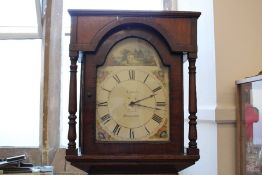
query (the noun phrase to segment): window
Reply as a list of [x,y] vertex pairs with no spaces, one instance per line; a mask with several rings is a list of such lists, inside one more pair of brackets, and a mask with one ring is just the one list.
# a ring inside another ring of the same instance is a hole
[[13,38],[17,39],[26,38],[26,39],[31,38],[40,38],[41,36],[41,11],[40,0],[28,0],[24,1],[18,0],[2,0],[0,3],[0,39],[8,39]]
[[0,40],[0,46],[1,50],[0,55],[1,62],[0,67],[0,78],[1,82],[0,95],[0,99],[1,113],[0,118],[1,122],[0,133],[0,146],[39,146],[39,129],[40,85],[40,78],[41,68],[40,64],[41,60],[41,40],[37,40]]
[[0,55],[0,78],[1,82],[0,93],[0,102],[1,112],[0,119],[1,123],[0,132],[0,146],[39,147],[39,142],[40,97],[41,60],[41,46],[42,42],[40,38],[41,33],[40,16],[40,2],[36,0],[29,0],[25,1],[17,0],[2,0],[0,3],[0,46],[1,50]]

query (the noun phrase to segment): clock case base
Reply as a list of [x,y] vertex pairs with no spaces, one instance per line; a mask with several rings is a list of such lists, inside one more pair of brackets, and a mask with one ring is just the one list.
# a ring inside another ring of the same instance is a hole
[[141,156],[137,155],[113,156],[108,155],[104,156],[100,155],[92,155],[86,156],[88,155],[80,156],[69,155],[65,157],[72,165],[82,170],[91,174],[163,174],[178,175],[178,172],[194,164],[200,157],[196,155],[174,155],[176,156],[168,155],[155,155],[145,156],[141,155]]

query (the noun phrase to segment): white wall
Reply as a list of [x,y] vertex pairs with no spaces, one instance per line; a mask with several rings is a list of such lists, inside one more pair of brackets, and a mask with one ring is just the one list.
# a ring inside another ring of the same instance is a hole
[[236,128],[235,124],[236,118],[236,89],[235,80],[241,79],[245,77],[255,75],[262,70],[261,52],[262,48],[261,40],[262,42],[262,19],[261,21],[262,13],[262,0],[256,0],[248,1],[246,0],[214,0],[214,15],[215,37],[216,63],[217,98],[216,120],[218,124],[218,135],[217,139],[218,145],[218,175],[235,175],[236,173],[236,147]]
[[[198,11],[202,13],[198,21],[198,57],[196,66],[197,68],[197,90],[198,114],[197,112],[198,120],[197,119],[198,125],[197,126],[198,132],[198,146],[200,150],[200,160],[196,164],[180,173],[183,175],[217,175],[217,126],[215,120],[216,96],[215,64],[214,35],[213,1],[207,0],[178,0],[177,5],[178,10],[183,11]],[[184,72],[185,80],[188,80],[188,63],[184,67]],[[187,138],[188,132],[188,122],[186,119],[185,124],[185,138]],[[188,86],[188,82],[185,82],[185,93],[187,93]],[[186,94],[185,99],[185,105],[189,104],[188,103],[188,97]],[[189,140],[185,139],[185,146],[188,147],[188,141]],[[185,119],[188,116],[186,108],[185,110]]]

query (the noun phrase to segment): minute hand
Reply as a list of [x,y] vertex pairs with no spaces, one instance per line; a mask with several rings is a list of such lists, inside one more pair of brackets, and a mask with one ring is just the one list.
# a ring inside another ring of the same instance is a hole
[[137,103],[152,97],[156,95],[154,94],[153,94],[149,96],[139,100],[132,102],[130,102],[130,105],[133,105]]
[[132,104],[134,105],[148,108],[158,110],[162,110],[159,108],[155,107],[147,106],[140,104],[134,103],[136,104]]

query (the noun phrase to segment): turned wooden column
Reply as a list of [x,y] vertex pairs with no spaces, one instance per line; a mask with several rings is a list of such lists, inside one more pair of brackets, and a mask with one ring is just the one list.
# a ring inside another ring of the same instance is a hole
[[74,51],[70,51],[70,58],[71,62],[70,69],[70,78],[69,97],[69,109],[68,107],[69,114],[69,118],[68,116],[69,122],[68,138],[69,142],[68,145],[68,149],[66,150],[66,154],[69,155],[77,155],[76,142],[76,124],[77,100],[77,68],[78,52]]
[[189,140],[189,146],[187,149],[187,154],[190,155],[199,155],[199,150],[197,147],[197,141],[196,143],[197,137],[197,126],[196,128],[197,122],[196,123],[197,115],[196,117],[197,109],[197,105],[196,86],[196,68],[195,64],[197,56],[197,53],[188,53],[188,57],[189,65],[188,70],[189,68],[189,108],[188,106],[189,114],[189,132],[188,136]]

